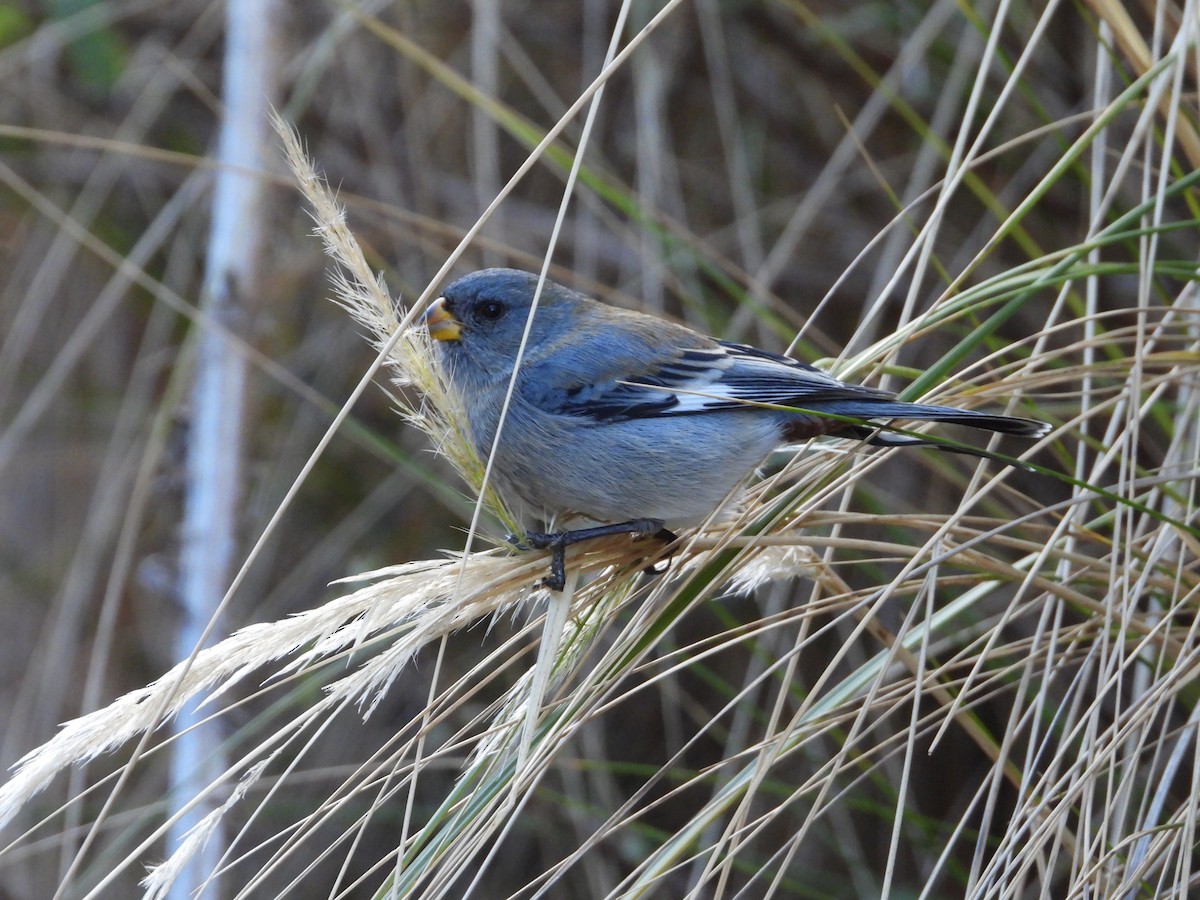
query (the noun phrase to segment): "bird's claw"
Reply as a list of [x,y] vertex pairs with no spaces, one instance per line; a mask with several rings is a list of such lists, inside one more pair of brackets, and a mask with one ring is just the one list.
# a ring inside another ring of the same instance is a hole
[[514,533],[510,533],[505,536],[504,540],[514,549],[520,551],[527,551],[536,549],[532,544],[527,541],[525,536]]
[[[675,549],[670,549],[665,558],[644,568],[642,573],[652,576],[664,575],[669,569],[671,561],[675,553]],[[660,528],[652,537],[661,541],[666,545],[674,544],[678,540],[678,536],[667,528]]]

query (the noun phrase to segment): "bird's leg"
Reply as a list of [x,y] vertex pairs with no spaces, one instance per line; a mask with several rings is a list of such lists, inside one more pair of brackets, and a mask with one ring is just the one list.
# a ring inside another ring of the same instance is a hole
[[559,532],[528,532],[523,539],[510,535],[509,542],[520,549],[551,549],[550,575],[541,583],[552,590],[561,591],[565,585],[565,551],[568,546],[591,539],[621,534],[631,534],[636,537],[653,536],[666,542],[673,542],[677,537],[665,528],[662,520],[642,518],[624,522]]

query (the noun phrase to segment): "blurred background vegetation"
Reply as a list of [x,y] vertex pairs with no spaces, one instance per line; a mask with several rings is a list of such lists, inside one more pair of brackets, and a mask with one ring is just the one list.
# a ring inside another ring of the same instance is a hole
[[[1179,133],[1196,134],[1195,5],[1169,2],[993,3],[700,0],[682,4],[609,81],[550,276],[615,303],[671,314],[722,337],[785,350],[809,360],[860,351],[931,304],[961,274],[970,285],[1082,243],[1095,213],[1093,170],[1084,158],[1048,187],[1037,187],[1095,118],[1095,110],[1132,83],[1182,35],[1188,61],[1170,103]],[[33,0],[0,3],[0,765],[9,766],[71,719],[159,676],[176,661],[173,645],[188,404],[222,94],[224,4],[197,0]],[[302,0],[280,10],[277,103],[347,208],[351,226],[395,296],[413,301],[528,152],[599,73],[620,5],[614,2],[419,2]],[[754,745],[759,712],[715,724],[710,719],[773,649],[742,642],[637,692],[699,643],[805,601],[810,591],[799,581],[694,607],[656,650],[663,662],[634,673],[618,715],[597,718],[546,779],[491,870],[488,897],[510,896],[574,850],[669,759],[679,782]],[[342,592],[327,583],[349,574],[461,548],[472,499],[418,431],[402,427],[382,377],[334,439],[218,625],[222,633],[312,607]],[[291,175],[279,157],[260,176],[269,186],[270,222],[262,237],[261,285],[231,327],[251,351],[240,537],[243,556],[375,354],[330,294],[327,261]],[[884,763],[830,779],[830,791],[856,789],[791,857],[772,856],[805,821],[780,815],[735,868],[724,896],[765,896],[754,865],[781,873],[780,896],[879,896],[895,827],[898,771],[882,738]],[[994,764],[969,735],[954,733],[915,756],[906,849],[894,862],[895,896],[955,896],[968,884],[973,835],[937,864],[953,833],[980,827],[966,812]],[[435,665],[424,653],[365,722],[351,708],[252,827],[266,835],[321,803],[351,768],[421,712]],[[509,197],[454,271],[501,264],[538,269],[553,225],[582,118]],[[669,777],[640,801],[651,809],[580,860],[547,896],[601,897],[696,812]],[[953,511],[969,476],[921,452],[888,461],[858,505],[895,514]],[[164,766],[144,764],[66,896],[80,896],[163,814]],[[51,897],[82,835],[60,821],[0,855],[0,897]],[[1102,221],[1112,221],[1154,194],[1168,112],[1139,132],[1140,99],[1114,117],[1089,153],[1115,161],[1126,146],[1144,141],[1156,162],[1122,172]],[[929,267],[919,275],[902,260],[933,207],[932,195],[962,130],[977,129],[996,110],[983,158],[948,203]],[[1153,272],[1149,294],[1196,313],[1187,262],[1197,259],[1194,190],[1163,196],[1163,256],[1185,264]],[[1088,290],[1106,329],[1136,326],[1145,230],[1105,249],[1115,266]],[[395,846],[401,803],[375,811],[359,845],[330,854],[290,896],[328,896],[344,862],[351,882]],[[1194,407],[1181,402],[1146,421],[1133,450],[1151,473],[1177,439],[1195,439]],[[510,618],[453,637],[439,678],[450,684],[520,627]],[[968,319],[920,336],[891,361],[919,373],[979,324]],[[976,346],[973,360],[1045,329],[1054,289]],[[855,623],[839,617],[799,664],[802,683],[818,682]],[[257,739],[279,712],[260,700],[237,709],[221,725],[233,743]],[[784,796],[814,775],[825,751],[819,741],[772,771],[772,789]],[[1035,412],[1061,424],[1079,415],[1074,387],[1052,384]],[[416,819],[435,807],[458,773],[453,753],[424,782]],[[889,578],[900,565],[863,549],[864,569],[841,572],[851,586]],[[683,896],[701,882],[695,862],[662,878],[653,896]],[[462,704],[464,722],[503,692],[529,658]],[[1080,362],[1083,331],[1047,335],[1060,367]],[[1069,497],[1070,487],[1024,475],[1014,482],[1046,504]],[[981,728],[1002,736],[1010,707],[994,698],[976,708]],[[1164,171],[1180,179],[1200,162],[1174,137]],[[259,895],[278,893],[311,859],[281,865]],[[1038,461],[1073,473],[1075,450],[1063,443]],[[645,25],[662,4],[634,0],[628,34]],[[39,796],[33,813],[47,814],[79,785]],[[1194,545],[1178,570],[1183,599],[1196,575]],[[336,836],[364,809],[352,802],[326,828]],[[120,765],[121,755],[92,764],[89,782]],[[1165,720],[1187,721],[1194,696],[1186,695]],[[279,702],[303,706],[319,688],[311,684]],[[1184,885],[1196,862],[1187,852],[1174,858]],[[133,896],[136,867],[108,895]],[[1135,354],[1116,344],[1096,352],[1115,362]],[[1001,221],[1029,201],[1019,225]]]

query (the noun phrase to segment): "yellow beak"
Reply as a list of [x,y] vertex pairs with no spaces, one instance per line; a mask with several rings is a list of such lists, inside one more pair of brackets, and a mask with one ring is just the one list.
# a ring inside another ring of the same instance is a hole
[[427,310],[424,316],[424,322],[430,336],[436,340],[443,341],[455,341],[460,339],[462,334],[461,324],[446,307],[444,298],[438,298]]

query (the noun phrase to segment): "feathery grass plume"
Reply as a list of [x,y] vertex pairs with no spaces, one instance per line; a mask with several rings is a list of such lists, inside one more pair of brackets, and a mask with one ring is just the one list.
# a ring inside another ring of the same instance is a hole
[[235,788],[221,805],[209,813],[193,828],[175,852],[166,860],[150,868],[146,876],[140,883],[145,890],[143,900],[164,900],[179,876],[191,860],[201,852],[224,817],[235,805],[242,801],[248,790],[262,777],[268,762],[264,760],[250,769],[239,781]]
[[[347,225],[345,213],[303,149],[297,132],[277,113],[272,119],[297,183],[310,205],[316,233],[322,240],[327,253],[336,263],[332,273],[335,298],[367,331],[371,342],[378,352],[388,351],[384,361],[396,386],[415,389],[418,395],[414,402],[406,392],[396,396],[396,405],[403,419],[426,433],[437,451],[446,457],[479,497],[485,469],[473,447],[458,397],[450,388],[432,350],[431,339],[424,329],[412,327],[418,310],[405,309],[390,297],[381,273],[373,272],[358,242]],[[498,495],[489,486],[483,502],[512,531],[517,531],[515,520]]]
[[270,664],[300,654],[269,676],[274,679],[308,669],[381,638],[386,640],[389,648],[326,688],[332,697],[373,706],[386,686],[423,645],[483,617],[501,613],[525,598],[536,567],[532,561],[491,551],[437,561],[421,561],[358,576],[354,580],[381,579],[319,607],[278,621],[247,626],[214,646],[202,650],[189,668],[183,662],[150,684],[113,701],[108,706],[63,725],[54,738],[19,761],[13,778],[0,787],[0,826],[11,820],[20,807],[64,767],[91,760],[162,723],[151,715],[165,696],[172,695],[163,715],[169,717],[195,698],[206,697],[210,702]]

